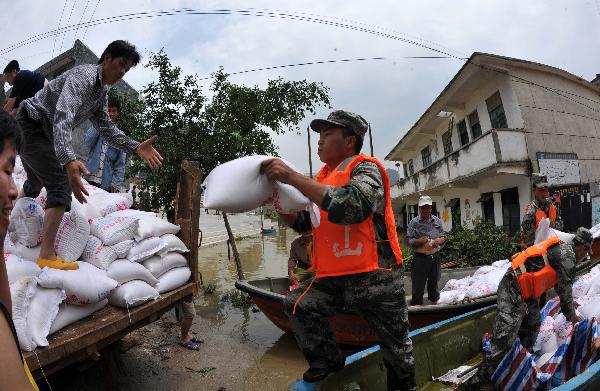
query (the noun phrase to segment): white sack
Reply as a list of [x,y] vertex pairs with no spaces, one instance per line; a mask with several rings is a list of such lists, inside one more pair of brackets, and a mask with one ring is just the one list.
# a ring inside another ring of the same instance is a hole
[[175,289],[185,284],[189,279],[191,275],[191,270],[187,267],[179,267],[170,270],[162,275],[159,279],[159,283],[154,288],[160,293],[164,293]]
[[25,351],[31,351],[36,347],[33,343],[27,325],[27,317],[32,297],[35,293],[37,284],[34,278],[30,277],[25,277],[10,285],[10,289],[12,306],[12,320],[16,330],[20,348]]
[[69,325],[94,313],[105,307],[108,303],[108,299],[105,299],[97,303],[81,306],[68,304],[64,303],[59,306],[58,314],[54,320],[50,329],[49,335],[54,333]]
[[48,346],[47,336],[48,336],[53,322],[57,315],[60,305],[65,298],[65,292],[61,289],[48,289],[37,286],[32,299],[27,318],[27,327],[34,346]]
[[139,225],[137,231],[135,235],[135,240],[139,242],[144,239],[155,236],[159,237],[166,234],[175,234],[179,232],[180,228],[179,226],[170,223],[166,220],[160,218],[147,215],[139,215]]
[[[204,204],[206,208],[219,210],[233,213],[253,210],[262,205],[273,205],[279,213],[290,213],[303,210],[308,210],[311,206],[310,200],[294,187],[278,182],[269,180],[265,174],[261,173],[261,165],[263,161],[274,158],[272,156],[255,155],[239,158],[222,164],[213,169],[203,183],[205,189],[204,196]],[[287,161],[280,159],[296,172],[301,172]]]
[[460,302],[465,298],[466,292],[466,288],[462,288],[460,289],[445,291],[440,292],[440,297],[437,304],[452,304]]
[[37,263],[25,260],[21,258],[14,254],[12,254],[6,257],[6,266],[9,284],[11,284],[19,280],[24,277],[36,277],[40,274],[41,270],[37,264]]
[[143,266],[150,271],[153,276],[158,278],[168,271],[175,268],[181,267],[188,266],[187,260],[181,253],[172,252],[162,255],[164,256],[153,256],[146,260],[142,261]]
[[112,292],[109,298],[109,303],[112,305],[123,308],[130,308],[141,305],[150,300],[155,300],[161,295],[155,289],[144,281],[134,280],[122,285]]
[[106,217],[102,218],[91,219],[90,224],[90,233],[102,240],[103,243],[110,246],[128,240],[132,240],[137,232],[139,220],[133,217]]
[[150,237],[138,242],[134,243],[129,252],[127,256],[127,260],[134,262],[140,262],[151,257],[156,254],[160,252],[166,245],[165,241],[164,241],[159,237]]
[[57,255],[61,257],[64,262],[74,262],[80,258],[86,246],[90,232],[90,226],[87,219],[82,213],[80,206],[77,204],[72,204],[71,211],[64,214],[63,218],[57,233],[54,246]]
[[90,196],[89,195],[87,202],[95,208],[98,215],[102,217],[114,212],[130,208],[133,203],[133,199],[130,193],[119,193],[97,192]]
[[21,244],[17,244],[19,245],[15,245],[14,250],[15,255],[25,260],[33,262],[37,262],[41,250],[41,246],[37,246],[32,248],[27,247]]
[[64,289],[67,295],[65,300],[66,304],[84,305],[96,303],[106,298],[117,285],[117,281],[111,279],[106,276],[106,272],[86,262],[77,262],[80,268],[76,270],[63,270],[53,269],[45,267],[38,277],[38,284],[47,288],[60,288]]
[[109,267],[107,272],[107,276],[117,281],[121,285],[133,280],[140,280],[145,282],[154,287],[159,281],[151,272],[139,263],[129,261],[125,259],[120,259],[113,262]]
[[107,270],[110,264],[118,258],[116,252],[109,246],[105,246],[100,239],[92,235],[90,235],[87,242],[81,257],[82,261],[89,263],[100,269]]
[[160,254],[166,254],[170,252],[174,252],[185,253],[189,252],[189,251],[183,242],[176,235],[172,234],[166,234],[159,237],[165,242],[165,246],[160,252]]
[[540,328],[537,338],[533,347],[533,352],[541,352],[541,354],[551,353],[555,352],[558,348],[558,340],[557,335],[555,329],[555,320],[551,316],[547,316],[542,322]]
[[10,216],[10,221],[8,231],[12,242],[16,244],[21,244],[27,247],[34,247],[41,243],[42,237],[42,230],[44,218],[44,211],[42,207],[36,203],[34,199],[28,197],[24,197],[17,200]]

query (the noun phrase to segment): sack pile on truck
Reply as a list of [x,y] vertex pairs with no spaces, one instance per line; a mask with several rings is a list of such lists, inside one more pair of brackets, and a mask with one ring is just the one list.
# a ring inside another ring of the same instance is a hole
[[[277,181],[270,180],[261,170],[261,165],[264,161],[274,158],[273,156],[253,155],[229,161],[214,168],[206,178],[203,184],[204,192],[204,207],[230,213],[246,212],[265,205],[272,205],[277,212],[287,214],[305,210],[310,212],[311,220],[314,226],[318,226],[320,221],[320,214],[317,207],[307,197],[294,187]],[[296,172],[301,172],[287,161],[280,159]]]
[[[177,235],[179,227],[159,217],[154,213],[129,209],[134,201],[129,193],[110,193],[83,182],[90,195],[84,205],[74,200],[70,211],[63,217],[55,243],[55,249],[65,262],[77,262],[80,267],[76,270],[41,269],[36,262],[39,255],[45,203],[45,189],[36,199],[20,198],[12,212],[9,231],[4,243],[5,257],[13,307],[13,317],[21,349],[28,352],[39,346],[48,346],[48,336],[73,323],[89,316],[109,305],[125,308],[131,308],[159,298],[162,294],[178,288],[190,280],[191,272],[184,254],[189,251]],[[19,190],[27,178],[19,158],[17,159],[14,178]]]

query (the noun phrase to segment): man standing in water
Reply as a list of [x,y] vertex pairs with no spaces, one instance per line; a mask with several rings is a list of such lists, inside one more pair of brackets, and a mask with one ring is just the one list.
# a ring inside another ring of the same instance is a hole
[[[291,320],[297,341],[310,366],[303,376],[306,382],[317,382],[344,366],[344,358],[325,318],[343,310],[355,310],[365,318],[380,340],[388,375],[388,390],[414,390],[416,386],[411,340],[408,336],[409,323],[404,291],[402,259],[391,203],[389,179],[385,169],[377,159],[360,154],[367,127],[366,119],[354,113],[340,110],[331,113],[326,120],[318,119],[311,121],[311,128],[319,134],[318,155],[325,165],[313,180],[294,171],[279,159],[264,161],[262,168],[269,178],[294,186],[320,207],[321,221],[319,227],[312,227],[313,237],[312,266],[316,272],[316,277],[303,283],[288,295],[284,303],[285,311]],[[286,223],[300,233],[311,228],[308,213],[281,215]]]

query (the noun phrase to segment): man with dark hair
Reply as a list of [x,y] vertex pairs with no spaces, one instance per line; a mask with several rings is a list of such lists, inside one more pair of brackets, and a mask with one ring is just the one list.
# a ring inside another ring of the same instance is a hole
[[113,123],[107,112],[108,86],[120,80],[131,67],[139,62],[139,54],[135,51],[135,47],[123,41],[117,41],[110,44],[104,52],[100,65],[87,64],[75,67],[54,79],[32,98],[23,101],[16,116],[24,132],[25,140],[21,158],[28,177],[23,186],[22,196],[36,198],[43,186],[47,189],[47,198],[46,211],[43,226],[43,235],[38,263],[41,268],[45,266],[69,270],[78,268],[77,263],[65,263],[55,254],[54,245],[57,232],[64,213],[71,205],[71,192],[79,202],[85,203],[87,192],[81,179],[81,175],[90,176],[89,172],[83,163],[77,159],[71,143],[73,129],[80,124],[89,119],[102,137],[110,145],[131,154],[136,154],[154,169],[162,164],[162,157],[153,146],[157,136],[140,143],[129,138]]
[[[309,383],[319,381],[344,366],[344,358],[326,318],[341,311],[356,311],[364,317],[381,341],[389,390],[414,390],[416,386],[412,344],[408,334],[409,327],[403,280],[402,256],[398,240],[391,202],[389,178],[384,167],[377,159],[358,153],[368,126],[364,118],[354,113],[339,110],[331,113],[327,119],[317,119],[311,122],[311,128],[319,134],[318,155],[325,165],[313,180],[294,171],[279,159],[271,159],[263,162],[262,169],[270,179],[286,183],[298,189],[320,208],[320,226],[312,226],[313,244],[311,263],[316,273],[315,278],[307,280],[289,294],[284,301],[284,308],[292,323],[297,342],[310,365],[302,378]],[[308,213],[280,215],[286,223],[299,233],[312,228]]]
[[12,86],[11,92],[4,105],[4,110],[12,115],[15,115],[18,107],[22,101],[31,97],[32,97],[48,83],[44,75],[38,72],[26,70],[20,70],[19,63],[15,60],[11,60],[3,71],[4,81]]
[[[88,179],[89,183],[110,192],[118,192],[122,190],[124,179],[126,154],[123,152],[109,145],[92,125],[86,133],[84,141],[85,146],[89,149],[90,153],[87,160],[86,165],[91,174]],[[120,104],[117,98],[109,95],[108,102],[108,114],[112,122],[116,124],[119,113]]]

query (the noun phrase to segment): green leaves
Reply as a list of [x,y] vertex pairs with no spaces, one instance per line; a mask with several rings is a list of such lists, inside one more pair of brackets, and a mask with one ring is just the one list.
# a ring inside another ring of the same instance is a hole
[[501,259],[510,259],[511,256],[518,251],[516,244],[513,239],[507,235],[502,227],[497,227],[494,223],[483,221],[475,225],[474,229],[465,229],[461,227],[457,227],[447,234],[445,247],[441,251],[442,259],[446,261],[466,258],[469,266],[476,266],[490,264],[495,261]]
[[302,81],[287,81],[281,78],[269,81],[265,89],[232,84],[222,68],[212,74],[212,82],[206,95],[201,89],[196,75],[183,75],[181,68],[171,64],[166,52],[162,51],[151,55],[146,67],[158,72],[158,79],[147,85],[141,92],[141,100],[121,96],[122,105],[118,125],[133,138],[141,142],[155,134],[160,135],[155,146],[165,159],[161,168],[155,172],[138,159],[134,159],[127,173],[128,177],[137,177],[142,179],[136,190],[140,207],[150,210],[167,212],[172,211],[181,161],[187,159],[198,160],[205,176],[217,165],[236,158],[252,154],[277,154],[271,135],[300,130],[298,125],[308,113],[314,114],[318,106],[330,107],[328,88],[321,83]]

